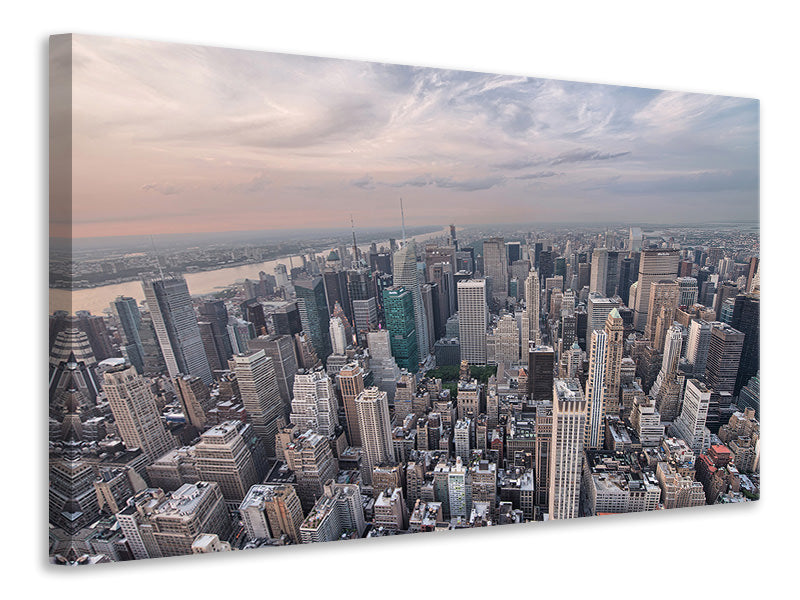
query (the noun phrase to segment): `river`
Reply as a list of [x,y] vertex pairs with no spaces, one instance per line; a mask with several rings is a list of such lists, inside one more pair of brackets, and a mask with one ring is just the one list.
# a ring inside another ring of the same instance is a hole
[[[110,302],[120,295],[132,297],[141,302],[145,297],[139,280],[75,290],[49,289],[50,311],[65,310],[72,312],[79,310],[87,310],[94,314],[100,315],[109,309]],[[274,276],[274,267],[281,262],[286,265],[288,271],[290,267],[290,257],[281,257],[273,260],[234,267],[221,268],[215,270],[184,274],[191,295],[204,295],[218,291],[246,278],[258,280],[260,270]],[[449,234],[449,228],[412,237],[417,241],[421,241]],[[291,263],[295,266],[302,266],[302,256],[291,256]],[[359,250],[368,251],[370,243],[359,245]],[[317,253],[317,256],[328,256],[330,249]],[[388,239],[377,243],[378,247],[382,245],[388,246]]]

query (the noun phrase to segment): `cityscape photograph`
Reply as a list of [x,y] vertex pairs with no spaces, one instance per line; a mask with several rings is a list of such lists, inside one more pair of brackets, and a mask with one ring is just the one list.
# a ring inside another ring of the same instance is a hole
[[752,99],[83,35],[59,35],[50,39],[49,490],[49,564],[75,566],[211,553],[274,551],[274,547],[520,524],[622,514],[754,502],[760,498],[760,300],[759,101]]

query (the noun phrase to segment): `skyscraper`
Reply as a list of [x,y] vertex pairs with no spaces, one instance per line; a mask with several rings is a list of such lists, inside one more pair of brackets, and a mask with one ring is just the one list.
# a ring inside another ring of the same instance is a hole
[[715,322],[712,326],[709,343],[708,359],[706,365],[706,384],[716,393],[727,392],[734,393],[738,370],[745,338],[743,333],[723,323]]
[[603,296],[606,296],[606,287],[608,267],[609,255],[608,249],[604,248],[595,248],[592,254],[592,259],[590,275],[590,292],[596,292]]
[[336,355],[344,355],[348,345],[346,337],[344,324],[340,317],[331,317],[329,325],[329,330],[331,343],[332,353]]
[[554,371],[554,359],[555,355],[554,350],[551,346],[535,346],[530,343],[528,351],[528,387],[527,392],[531,401],[535,401],[548,400],[552,398],[553,391]]
[[370,358],[369,368],[372,372],[374,384],[380,389],[387,392],[390,401],[394,401],[396,382],[400,374],[401,370],[391,352],[391,337],[388,329],[367,332],[367,340]]
[[418,347],[419,338],[416,334],[416,320],[414,312],[414,302],[412,293],[403,286],[393,286],[383,291],[383,300],[386,325],[390,335],[392,355],[400,368],[404,368],[415,374],[419,369],[420,357]]
[[411,239],[394,254],[394,266],[393,285],[405,287],[411,293],[413,301],[413,310],[415,322],[419,360],[424,361],[429,354],[427,324],[425,317],[420,285],[419,272],[417,268],[416,247],[415,241]]
[[[155,541],[162,557],[192,554],[192,545],[200,533],[215,534],[221,539],[226,539],[230,536],[231,524],[219,486],[216,482],[199,481],[193,484],[185,484],[165,498],[164,502],[154,507],[154,502],[143,499],[142,504],[137,506],[145,516],[146,524],[151,526],[146,535]],[[149,489],[143,490],[142,494],[154,491]]]
[[454,275],[456,271],[454,263],[443,263],[439,262],[432,265],[430,269],[430,277],[431,281],[439,286],[440,294],[440,316],[442,321],[446,321],[456,310],[456,293]]
[[615,309],[619,309],[619,301],[611,298],[605,297],[591,291],[588,297],[588,304],[587,329],[586,333],[588,345],[590,341],[591,332],[604,329],[609,314]]
[[506,313],[501,318],[493,332],[496,347],[495,354],[495,359],[498,364],[502,364],[508,367],[520,363],[520,358],[519,329],[515,318],[510,314]]
[[298,360],[295,342],[292,336],[275,334],[268,336],[261,336],[248,341],[249,351],[263,350],[268,357],[272,359],[282,403],[282,414],[288,415],[291,409],[292,390],[294,383],[294,378],[298,368]]
[[362,446],[358,417],[355,400],[364,389],[364,368],[354,362],[342,368],[337,375],[337,379],[344,406],[348,438],[351,446],[358,447]]
[[678,307],[691,307],[697,302],[698,294],[698,283],[696,278],[686,276],[688,277],[680,277],[676,280],[679,287],[679,292]]
[[275,308],[270,314],[275,334],[292,336],[303,331],[303,326],[296,300],[295,302],[288,302]]
[[607,341],[605,380],[606,392],[605,413],[609,415],[619,415],[621,372],[624,343],[624,327],[623,320],[616,308],[609,313],[606,321],[605,330]]
[[301,543],[323,542],[342,539],[343,535],[355,537],[361,537],[366,527],[359,486],[355,484],[340,484],[332,482],[324,486],[324,492],[313,506],[308,509],[309,513],[300,528]]
[[297,302],[304,331],[310,338],[317,356],[324,362],[331,353],[331,348],[328,328],[330,316],[327,306],[323,281],[321,277],[299,278],[293,281],[297,298]]
[[265,350],[257,350],[246,354],[238,354],[231,359],[230,364],[235,372],[244,407],[252,423],[255,434],[261,439],[268,456],[275,457],[275,436],[277,432],[277,419],[282,415],[282,405],[273,360],[266,356]]
[[703,383],[695,379],[689,379],[686,384],[686,389],[684,395],[683,407],[680,414],[672,426],[670,431],[674,435],[684,440],[697,456],[710,444],[710,434],[706,427],[706,420],[708,415],[711,392]]
[[147,457],[149,462],[153,462],[162,455],[177,446],[176,440],[165,428],[149,385],[143,377],[137,374],[134,368],[120,358],[118,363],[105,371],[103,378],[103,388],[115,419],[118,431],[126,447],[130,449],[139,448]]
[[711,332],[711,323],[701,319],[693,319],[690,324],[685,356],[692,368],[692,372],[695,377],[703,377],[705,376]]
[[303,520],[302,506],[293,486],[284,484],[253,485],[239,507],[239,512],[246,530],[248,537],[252,540],[263,538],[279,539],[285,534],[294,545],[301,543],[299,530]]
[[680,326],[674,325],[668,330],[665,343],[661,368],[650,391],[650,396],[656,400],[656,406],[661,414],[662,420],[666,422],[673,421],[677,415],[680,401],[681,385],[676,378],[678,374],[678,366],[681,355],[682,343],[682,331]]
[[760,367],[760,345],[759,341],[760,321],[760,293],[750,294],[736,296],[734,305],[733,318],[730,325],[745,335],[734,394],[738,394],[742,387],[746,385],[750,378],[759,373]]
[[49,395],[51,410],[57,406],[62,409],[64,402],[63,394],[78,393],[82,408],[90,409],[94,407],[96,399],[101,392],[101,386],[96,374],[97,363],[86,334],[82,331],[74,327],[69,327],[57,334],[50,350],[49,369]]
[[111,340],[106,325],[104,316],[92,315],[89,311],[81,310],[75,310],[75,317],[78,329],[86,333],[88,339],[95,357],[100,361],[116,356],[111,344]]
[[650,289],[653,282],[664,280],[674,280],[677,275],[681,252],[677,249],[646,249],[641,252],[636,296],[634,304],[634,329],[643,333],[647,324],[650,299]]
[[579,517],[580,484],[582,473],[584,439],[586,431],[587,413],[587,403],[580,388],[580,381],[573,379],[558,379],[554,381],[553,398],[552,426],[548,485],[549,519],[565,519]]
[[220,358],[217,349],[214,338],[213,327],[210,322],[199,320],[198,325],[203,345],[210,368],[212,372],[218,372],[224,369],[225,362],[220,362]]
[[139,374],[144,374],[144,350],[139,333],[142,319],[136,300],[130,297],[118,296],[111,304],[112,311],[116,315],[121,327],[121,335],[123,343],[122,350],[123,354],[136,369]]
[[176,390],[185,416],[188,422],[201,431],[205,426],[207,421],[206,412],[213,408],[214,402],[211,396],[208,388],[199,377],[186,375],[176,378],[175,383]]
[[351,305],[351,301],[348,288],[347,273],[341,270],[326,269],[323,273],[322,277],[327,309],[329,315],[333,315],[335,305],[338,303],[343,309],[348,320],[352,321]]
[[483,244],[484,270],[484,276],[491,279],[492,289],[492,296],[494,300],[500,303],[504,303],[508,293],[508,264],[505,241],[502,237],[486,239]]
[[488,313],[486,301],[486,280],[473,280],[460,281],[457,285],[459,325],[459,337],[462,360],[467,360],[470,364],[481,365],[486,364],[487,355],[486,344],[486,330],[488,319]]
[[[539,327],[540,313],[540,283],[538,273],[535,269],[529,271],[524,285],[526,306],[522,320],[523,326],[521,347],[523,352],[527,350],[528,346],[528,341],[532,342],[537,346],[540,342],[540,331]],[[524,326],[527,322],[527,328]]]
[[424,283],[420,285],[423,308],[423,312],[426,323],[426,328],[428,335],[428,345],[429,351],[432,350],[436,340],[436,325],[439,320],[439,310],[438,297],[434,298],[434,294],[438,292],[438,287],[435,287],[429,283]]
[[266,335],[267,331],[266,324],[266,319],[263,305],[253,297],[240,304],[240,307],[243,319],[253,324],[255,329],[256,335]]
[[337,401],[331,380],[325,372],[320,369],[309,373],[298,373],[294,379],[292,410],[290,421],[298,427],[298,431],[302,433],[310,429],[328,438],[334,435],[338,424],[337,413]]
[[662,352],[666,331],[672,324],[679,301],[679,283],[675,280],[663,280],[651,282],[649,303],[644,336],[649,339],[653,348],[660,352]]
[[630,287],[634,281],[636,274],[634,271],[634,262],[633,258],[627,257],[620,260],[619,287],[619,294],[624,304],[630,307],[630,297],[629,295]]
[[186,281],[181,275],[159,279],[145,278],[142,283],[145,297],[170,378],[174,379],[180,374],[199,376],[208,386],[214,381],[202,341],[199,328]]
[[338,463],[332,452],[328,439],[320,434],[309,430],[297,437],[289,440],[278,451],[282,450],[287,462],[287,466],[292,470],[297,478],[297,492],[304,510],[309,511],[313,506],[316,500],[323,494],[325,483],[336,476],[338,469]]
[[195,456],[197,472],[201,480],[217,482],[227,505],[232,510],[236,510],[252,486],[258,483],[258,476],[252,455],[239,431],[240,421],[226,421],[211,428],[203,433],[199,443],[195,445]]
[[366,335],[369,330],[377,326],[378,322],[378,316],[377,301],[375,296],[364,300],[354,299],[352,301],[354,320],[354,326],[359,344],[363,347],[367,345]]
[[362,447],[367,469],[367,483],[371,485],[371,475],[373,468],[385,462],[394,461],[394,451],[391,432],[389,409],[387,395],[376,387],[365,388],[356,398],[355,402],[358,418]]
[[139,336],[142,343],[144,374],[153,375],[163,374],[166,370],[166,364],[157,337],[151,313],[148,311],[141,311],[141,325],[139,331]]
[[604,330],[597,330],[592,332],[590,346],[589,370],[587,379],[585,397],[587,405],[587,417],[585,441],[584,446],[590,449],[599,449],[603,447],[605,423],[604,425],[606,393],[606,374],[608,343],[608,336]]

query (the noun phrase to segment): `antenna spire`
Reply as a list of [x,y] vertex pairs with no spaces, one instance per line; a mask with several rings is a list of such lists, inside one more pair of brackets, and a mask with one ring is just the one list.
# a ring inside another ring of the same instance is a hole
[[404,216],[403,203],[402,198],[400,198],[401,217],[402,225],[402,231],[403,241],[405,245],[406,239],[405,224],[404,220]]
[[158,254],[152,233],[150,236],[153,249],[156,261],[159,271],[160,277],[163,282],[164,276],[163,270],[158,256]]
[[354,226],[353,216],[351,212],[350,216],[353,241],[353,251],[354,261],[358,262],[358,250],[356,240],[356,236]]

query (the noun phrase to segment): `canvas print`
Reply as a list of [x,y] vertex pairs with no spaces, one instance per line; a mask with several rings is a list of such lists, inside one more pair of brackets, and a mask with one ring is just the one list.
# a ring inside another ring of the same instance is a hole
[[530,523],[529,527],[559,527],[550,521],[755,501],[760,495],[759,356],[759,103],[755,99],[81,35],[58,35],[50,43],[49,561],[59,565],[84,565],[220,552],[281,552],[280,546],[372,538]]

